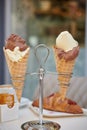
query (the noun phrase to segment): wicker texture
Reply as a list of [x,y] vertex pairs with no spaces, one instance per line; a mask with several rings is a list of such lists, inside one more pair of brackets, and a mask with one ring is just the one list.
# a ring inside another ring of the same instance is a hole
[[70,61],[67,61],[63,58],[60,59],[58,56],[58,51],[59,50],[55,49],[55,47],[53,48],[54,52],[54,56],[56,65],[56,69],[58,73],[58,81],[60,85],[60,92],[62,96],[62,99],[64,99],[66,95],[67,89],[70,81],[74,66],[75,62],[75,59]]
[[26,54],[20,61],[16,62],[11,61],[8,56],[4,48],[4,52],[8,67],[11,77],[13,85],[15,89],[18,100],[20,103],[21,98],[24,85],[25,76],[27,67],[27,63],[29,54],[29,50]]

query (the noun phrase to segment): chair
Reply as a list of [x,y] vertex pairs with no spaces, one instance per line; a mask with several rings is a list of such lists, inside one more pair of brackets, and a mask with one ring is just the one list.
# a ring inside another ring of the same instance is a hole
[[[82,108],[87,108],[87,77],[72,77],[70,81],[70,85],[67,91],[67,97],[68,97],[73,100],[77,102]],[[47,96],[55,92],[59,91],[59,87],[57,77],[57,75],[47,75],[44,77],[44,81],[43,94],[45,96]],[[34,94],[34,99],[38,98],[39,94],[39,86],[38,86]]]
[[78,103],[81,107],[86,108],[87,108],[87,77],[73,77],[70,82],[70,86],[67,92],[67,97],[71,98],[72,99]]

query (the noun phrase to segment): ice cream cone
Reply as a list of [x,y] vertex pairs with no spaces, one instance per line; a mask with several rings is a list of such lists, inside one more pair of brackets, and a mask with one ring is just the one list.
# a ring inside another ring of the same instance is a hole
[[4,52],[8,67],[11,77],[13,86],[15,89],[18,100],[20,103],[21,98],[24,85],[25,78],[27,66],[28,57],[29,55],[29,50],[24,57],[20,60],[17,62],[12,61],[8,56],[5,50],[5,48],[3,48]]
[[65,98],[66,94],[69,84],[72,74],[74,65],[75,63],[75,59],[67,61],[63,58],[60,59],[58,56],[58,51],[55,47],[53,48],[54,52],[54,56],[56,65],[56,69],[58,73],[58,80],[60,87],[60,92],[63,100]]

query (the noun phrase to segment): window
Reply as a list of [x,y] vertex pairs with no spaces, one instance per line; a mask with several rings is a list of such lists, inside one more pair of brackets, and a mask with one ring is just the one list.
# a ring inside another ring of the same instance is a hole
[[[38,65],[35,57],[33,51],[34,51],[33,48],[35,45],[40,43],[45,44],[51,49],[50,54],[50,55],[46,64],[46,69],[50,71],[56,71],[55,66],[54,58],[52,50],[52,46],[55,44],[55,40],[59,33],[65,30],[67,30],[72,33],[73,37],[79,42],[80,48],[80,52],[78,57],[76,61],[75,70],[74,68],[73,76],[85,76],[85,67],[83,67],[85,63],[85,15],[86,17],[85,10],[85,4],[86,6],[85,0],[61,0],[62,1],[54,0],[21,0],[13,0],[12,3],[12,33],[16,33],[23,37],[25,39],[26,39],[28,45],[31,46],[31,53],[29,59],[28,70],[26,71],[31,72],[33,72],[38,70]],[[32,98],[32,93],[29,91],[26,90],[29,88],[30,88],[32,92],[36,87],[37,81],[38,80],[35,75],[35,77],[26,76],[25,87],[24,92],[23,94]]]

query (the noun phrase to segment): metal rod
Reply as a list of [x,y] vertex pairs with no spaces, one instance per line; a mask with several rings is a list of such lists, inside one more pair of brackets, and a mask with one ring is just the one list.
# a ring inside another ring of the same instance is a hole
[[[48,56],[49,56],[49,52],[50,52],[48,47],[46,45],[42,44],[41,44],[35,47],[35,55],[37,59],[38,63],[39,61],[39,65],[40,67],[39,72],[30,73],[26,73],[27,76],[28,74],[31,75],[38,75],[39,77],[39,121],[40,127],[41,129],[39,130],[48,130],[45,128],[43,128],[43,81],[45,72],[45,68],[44,70],[43,66],[47,60]],[[47,51],[47,55],[44,56],[44,57],[42,61],[39,55],[38,56],[37,50],[41,48],[41,47],[46,49]]]
[[42,68],[40,68],[39,73],[40,71],[39,80],[39,110],[40,114],[39,112],[40,116],[39,114],[40,121],[40,125],[42,125],[43,121],[43,85],[44,73],[44,69]]
[[59,75],[64,75],[69,76],[73,74],[74,73],[70,73],[66,72],[64,73],[65,72],[61,73],[54,72],[46,71],[46,74]]

